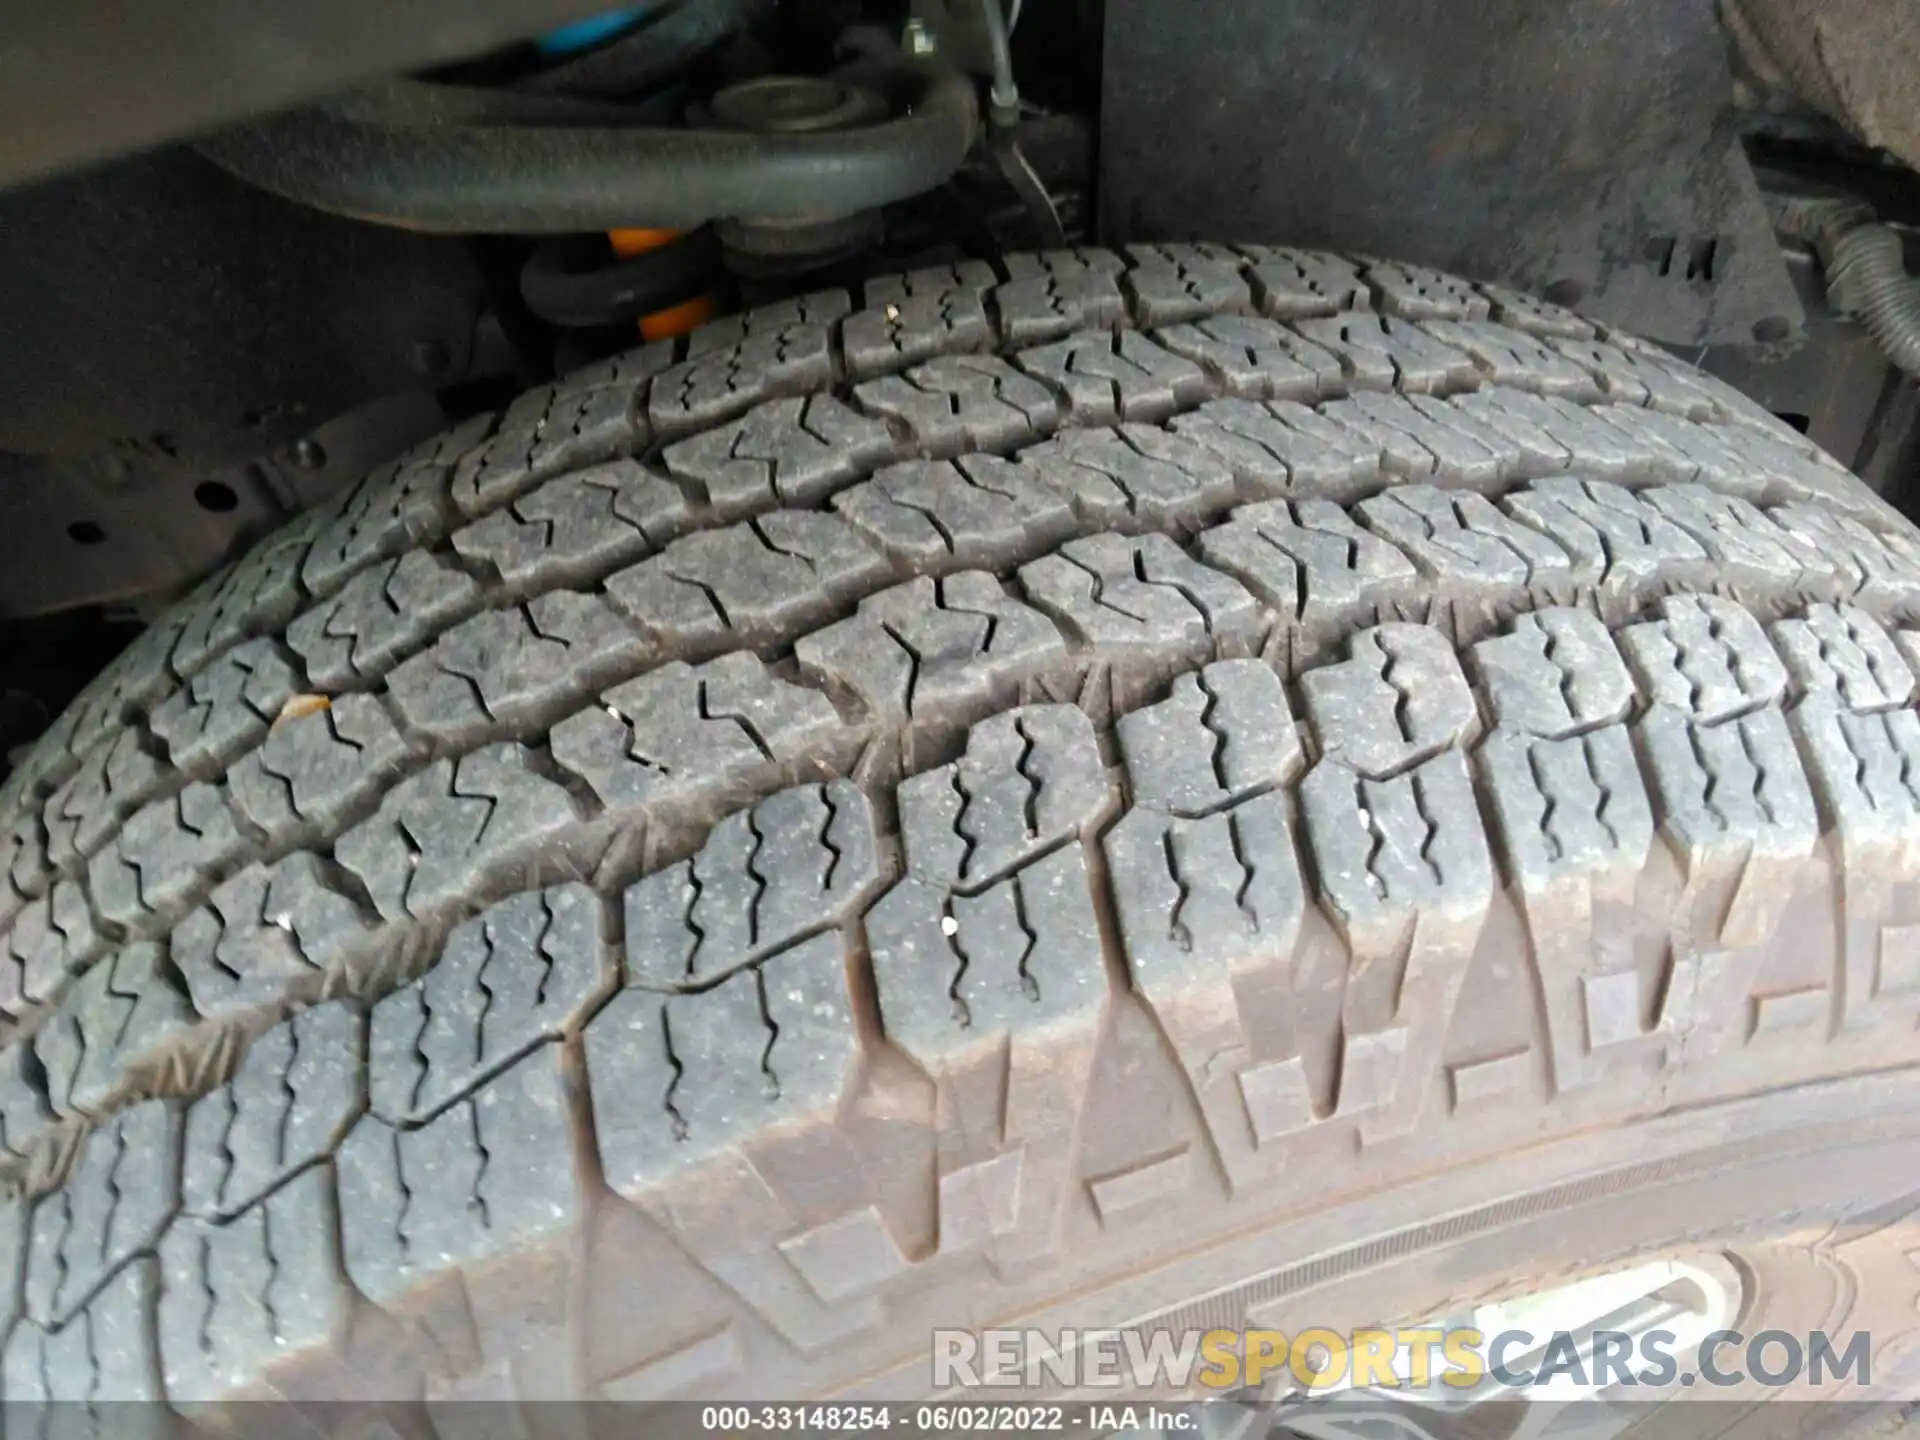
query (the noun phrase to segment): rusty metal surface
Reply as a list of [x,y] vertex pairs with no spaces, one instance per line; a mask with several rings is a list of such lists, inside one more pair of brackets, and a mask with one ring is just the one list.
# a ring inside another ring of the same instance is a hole
[[1910,166],[1920,166],[1920,7],[1907,0],[1723,0],[1723,16],[1748,68],[1767,85],[1790,92],[1845,125],[1866,142],[1892,152]]

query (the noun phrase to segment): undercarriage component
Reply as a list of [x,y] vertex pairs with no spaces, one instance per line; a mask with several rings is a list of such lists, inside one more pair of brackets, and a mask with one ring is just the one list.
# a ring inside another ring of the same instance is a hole
[[1710,0],[1670,0],[1630,7],[1576,0],[1546,6],[1526,0],[1310,0],[1256,7],[1230,0],[1108,0],[1101,151],[1103,238],[1140,243],[1227,233],[1250,240],[1378,252],[1540,291],[1593,317],[1681,345],[1787,339],[1802,317],[1733,125],[1725,46]]
[[848,130],[780,132],[631,125],[620,106],[402,80],[337,102],[228,130],[202,143],[204,152],[233,173],[269,191],[331,213],[436,233],[564,234],[642,224],[690,228],[721,217],[788,222],[824,213],[851,214],[922,193],[947,179],[965,158],[978,124],[973,82],[948,71],[900,71],[908,90],[897,118]]
[[703,227],[663,244],[653,245],[626,256],[612,254],[603,236],[572,237],[544,242],[531,250],[520,274],[521,295],[527,306],[539,319],[564,328],[620,325],[685,303],[701,292],[718,265],[719,248],[711,228]]
[[289,445],[335,415],[398,393],[458,385],[489,365],[480,331],[490,304],[484,275],[470,248],[451,239],[408,234],[319,215],[238,182],[190,151],[175,147],[0,196],[0,307],[7,342],[0,349],[0,456],[110,457],[132,468],[148,458],[207,475]]
[[1722,15],[1744,61],[1759,79],[1791,92],[1844,125],[1869,144],[1891,151],[1909,165],[1920,165],[1920,90],[1914,79],[1920,72],[1920,11],[1907,0],[1722,0]]
[[[821,77],[769,75],[728,87],[714,96],[707,109],[714,124],[739,131],[772,135],[822,134],[853,131],[882,122],[888,110],[884,98],[870,88]],[[752,279],[806,273],[853,256],[877,242],[881,233],[881,212],[869,206],[841,214],[825,205],[814,213],[790,217],[722,219],[716,228],[730,270]]]
[[15,0],[0,9],[0,185],[10,185],[153,145],[258,112],[295,104],[385,75],[464,59],[550,26],[592,15],[606,0],[414,0],[401,7],[386,0],[200,0],[174,4],[130,4],[123,0],[79,0],[57,5]]

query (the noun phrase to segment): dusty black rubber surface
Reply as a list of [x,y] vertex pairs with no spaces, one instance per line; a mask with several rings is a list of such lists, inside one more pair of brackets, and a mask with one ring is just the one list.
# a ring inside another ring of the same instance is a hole
[[1920,918],[1909,862],[1920,833],[1920,536],[1848,473],[1741,397],[1663,354],[1539,302],[1422,271],[1288,252],[1208,246],[972,262],[755,312],[584,372],[420,449],[263,545],[153,627],[66,714],[1,795],[0,1155],[21,1196],[0,1218],[6,1399],[162,1396],[185,1410],[236,1396],[706,1395],[842,1385],[912,1359],[934,1318],[972,1322],[1131,1274],[1278,1212],[1577,1130],[1912,1061]]

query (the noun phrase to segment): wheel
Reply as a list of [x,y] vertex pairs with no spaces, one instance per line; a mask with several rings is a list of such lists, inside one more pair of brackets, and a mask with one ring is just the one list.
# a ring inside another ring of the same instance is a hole
[[927,1394],[932,1329],[1009,1320],[1054,1329],[1392,1323],[1660,1262],[1736,1277],[1714,1311],[1790,1328],[1875,1326],[1875,1385],[1895,1373],[1916,1321],[1920,843],[1920,535],[1848,472],[1734,392],[1657,350],[1520,295],[1419,270],[1280,250],[1198,246],[971,261],[759,310],[582,372],[415,451],[254,550],[153,626],[82,696],[7,783],[1,1146],[21,1197],[0,1222],[7,1398],[160,1395],[192,1415],[244,1395],[409,1399]]

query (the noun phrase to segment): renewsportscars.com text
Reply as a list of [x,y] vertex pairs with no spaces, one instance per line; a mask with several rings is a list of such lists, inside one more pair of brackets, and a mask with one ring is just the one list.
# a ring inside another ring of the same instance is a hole
[[1517,1329],[1490,1334],[1469,1327],[1339,1331],[1331,1329],[1161,1332],[934,1331],[931,1379],[940,1392],[1011,1386],[1083,1389],[1235,1389],[1277,1385],[1324,1391],[1356,1387],[1405,1390],[1468,1389],[1491,1384],[1516,1390],[1570,1384],[1584,1388],[1760,1385],[1765,1387],[1871,1385],[1872,1337],[1866,1332],[1714,1331],[1692,1348],[1668,1330],[1535,1334]]

